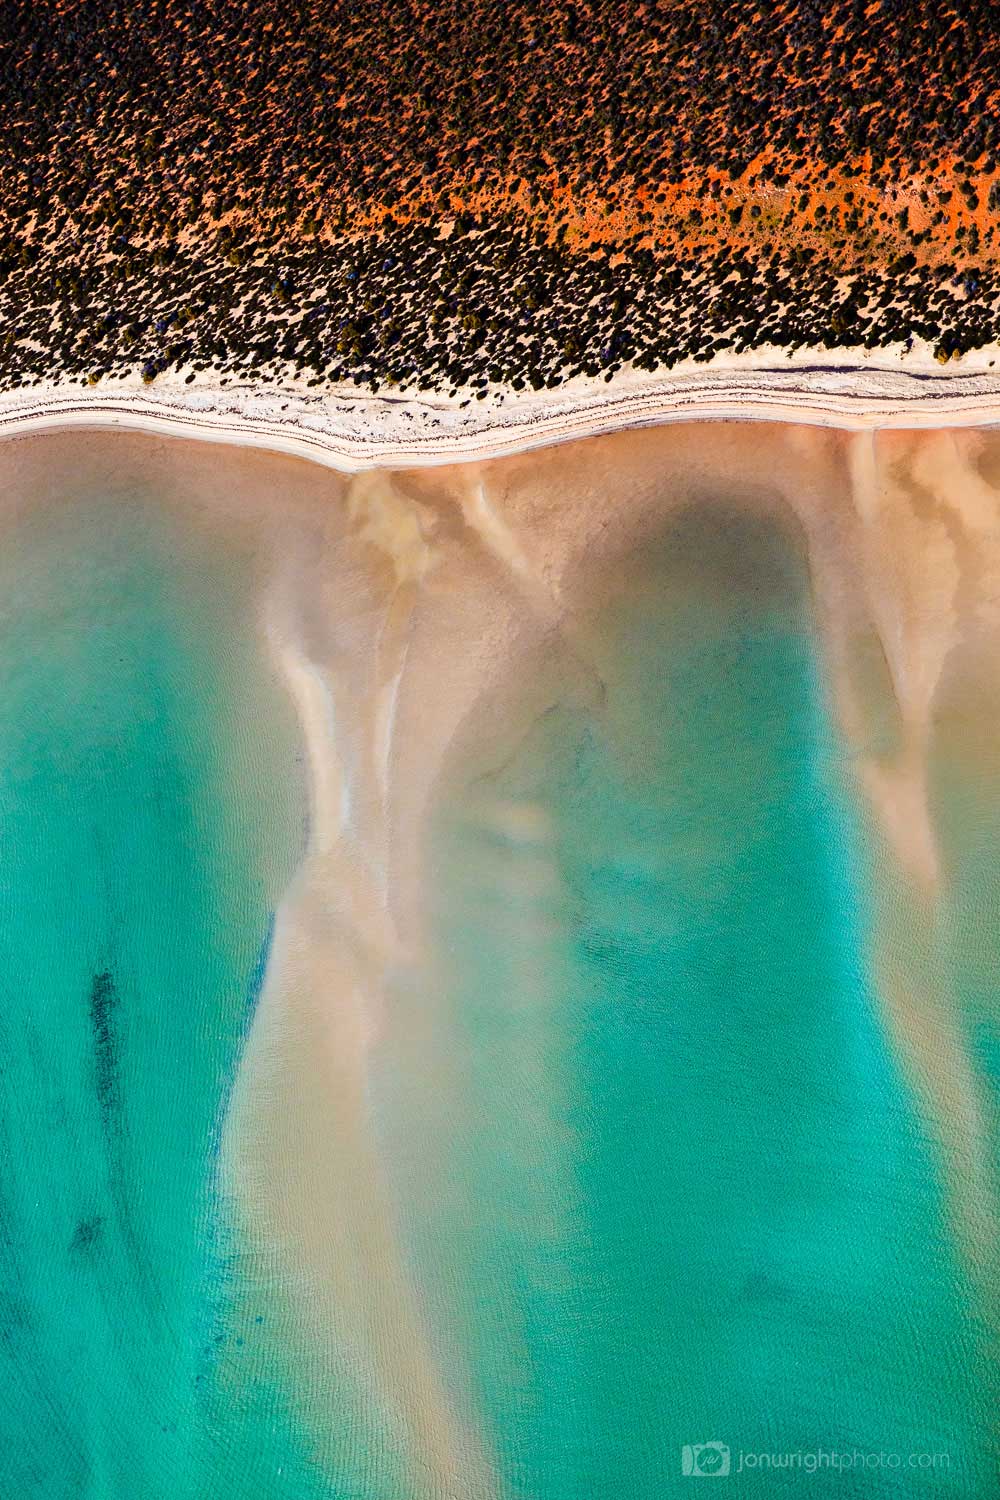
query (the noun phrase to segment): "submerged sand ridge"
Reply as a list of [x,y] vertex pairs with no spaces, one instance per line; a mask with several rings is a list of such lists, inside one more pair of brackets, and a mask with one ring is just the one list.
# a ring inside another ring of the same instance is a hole
[[[114,433],[26,438],[0,448],[11,484],[71,463],[90,486],[149,484],[182,514],[190,506],[253,554],[261,642],[286,690],[301,733],[307,814],[300,867],[279,908],[269,966],[227,1124],[225,1156],[229,1186],[292,1314],[305,1416],[319,1458],[336,1478],[367,1486],[363,1493],[484,1499],[505,1493],[493,1437],[480,1422],[466,1356],[427,1302],[407,1246],[378,1128],[377,1057],[398,1020],[402,977],[432,971],[430,825],[459,765],[479,780],[485,812],[509,838],[545,843],[544,811],[493,797],[494,778],[549,713],[577,704],[640,777],[649,758],[640,720],[622,713],[599,623],[602,609],[624,589],[644,550],[693,510],[716,507],[771,522],[806,560],[825,686],[876,855],[871,963],[885,1017],[937,1155],[958,1255],[971,1265],[982,1317],[995,1347],[998,1207],[992,1109],[949,978],[946,927],[961,872],[939,765],[958,724],[978,721],[979,744],[1000,726],[1000,697],[992,683],[1000,617],[1000,438],[977,430],[848,433],[789,425],[700,423],[604,436],[501,459],[343,477],[296,459]],[[334,1411],[349,1411],[352,1443],[330,1436]]]
[[[987,1100],[957,1013],[941,949],[952,875],[943,857],[933,768],[945,683],[962,659],[995,637],[1000,579],[1000,474],[995,437],[976,431],[841,434],[806,428],[690,425],[640,434],[624,434],[507,460],[361,477],[348,486],[337,542],[368,582],[353,606],[348,645],[311,658],[311,688],[278,644],[306,734],[314,782],[309,891],[289,897],[300,950],[335,911],[341,956],[319,965],[339,1034],[335,1066],[365,1069],[386,1019],[384,976],[395,968],[426,964],[426,823],[451,766],[472,756],[486,785],[536,723],[570,694],[615,736],[600,648],[591,623],[627,577],[637,551],[689,508],[722,502],[734,511],[769,516],[806,554],[830,695],[876,844],[883,847],[872,958],[888,1027],[909,1072],[938,1152],[959,1252],[973,1268],[985,1321],[998,1330],[995,1290],[998,1207]],[[446,1493],[471,1449],[452,1422],[426,1334],[417,1378],[405,1387],[432,1424],[417,1443]],[[458,1480],[460,1494],[490,1490],[489,1457],[481,1448],[473,1470]],[[300,979],[286,990],[279,943],[271,981],[277,1005],[301,1003]],[[341,553],[323,569],[330,600],[351,594],[332,580],[346,566]],[[619,751],[642,757],[629,722]],[[391,1245],[390,1212],[382,1206],[385,1245]],[[504,827],[518,810],[496,807]]]

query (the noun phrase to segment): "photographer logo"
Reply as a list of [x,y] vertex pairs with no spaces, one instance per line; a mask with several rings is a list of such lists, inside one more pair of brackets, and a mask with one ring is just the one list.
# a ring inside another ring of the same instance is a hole
[[684,1445],[682,1449],[682,1474],[691,1477],[724,1477],[730,1474],[731,1458],[729,1445],[719,1441],[710,1441],[699,1444]]

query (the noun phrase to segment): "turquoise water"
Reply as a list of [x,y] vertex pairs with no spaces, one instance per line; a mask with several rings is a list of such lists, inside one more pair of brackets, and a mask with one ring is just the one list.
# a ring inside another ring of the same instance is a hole
[[[406,1104],[385,1111],[406,1232],[440,1324],[466,1353],[464,1368],[507,1495],[534,1500],[649,1500],[686,1491],[684,1445],[727,1444],[731,1468],[726,1495],[985,1496],[995,1493],[997,1374],[989,1353],[988,1298],[951,1225],[947,1159],[917,1097],[875,991],[875,856],[825,704],[803,563],[774,526],[711,508],[681,520],[634,558],[626,593],[593,624],[591,639],[607,695],[602,709],[562,702],[543,715],[500,767],[456,768],[436,819],[438,992],[422,996],[430,1018],[387,1063],[386,1093]],[[980,1040],[977,1079],[996,1109],[995,1079]],[[433,1060],[438,1088],[429,1102],[412,1081]]]
[[[603,686],[556,702],[504,754],[455,760],[432,822],[428,893],[436,958],[430,974],[395,978],[370,1095],[398,1214],[403,1264],[457,1419],[480,1434],[505,1500],[653,1500],[687,1492],[684,1446],[726,1444],[731,1470],[723,1495],[988,1497],[996,1494],[996,1280],[968,1203],[986,1193],[913,1079],[904,1036],[877,992],[880,943],[905,941],[906,918],[887,910],[884,854],[859,804],[827,707],[803,561],[772,525],[709,506],[676,522],[629,563],[626,586],[577,643]],[[71,496],[11,525],[0,567],[0,1494],[40,1500],[374,1500],[356,1417],[315,1374],[338,1360],[295,1365],[305,1342],[270,1262],[241,1239],[221,1185],[219,1144],[279,900],[301,850],[298,766],[288,707],[256,659],[249,560],[152,503]],[[932,779],[951,882],[941,946],[940,1076],[972,1078],[990,1170],[995,1171],[1000,1070],[991,932],[999,781],[958,722],[935,746]],[[357,1475],[358,1486],[331,1481],[318,1455]]]
[[327,1494],[298,1439],[278,1353],[269,1337],[270,1304],[232,1235],[215,1168],[221,1123],[264,960],[273,906],[294,863],[301,820],[288,709],[262,673],[252,636],[246,565],[136,495],[110,501],[71,494],[7,527],[0,571],[0,1142],[0,1495],[21,1500],[130,1500]]

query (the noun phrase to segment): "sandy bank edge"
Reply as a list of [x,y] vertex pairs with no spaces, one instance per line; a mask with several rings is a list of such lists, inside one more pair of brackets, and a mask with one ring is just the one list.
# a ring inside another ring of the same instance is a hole
[[207,374],[188,385],[182,372],[160,376],[153,387],[132,376],[91,387],[53,381],[0,394],[0,437],[75,426],[132,428],[181,437],[247,444],[306,458],[347,473],[378,467],[417,467],[496,458],[575,438],[687,419],[784,421],[861,430],[939,426],[986,426],[1000,423],[1000,375],[989,371],[985,352],[952,374],[922,353],[889,361],[856,350],[857,359],[819,349],[791,357],[749,355],[682,367],[666,376],[626,370],[610,382],[578,378],[553,391],[490,393],[483,399],[360,393],[353,385],[317,393],[294,376],[283,382],[224,384]]

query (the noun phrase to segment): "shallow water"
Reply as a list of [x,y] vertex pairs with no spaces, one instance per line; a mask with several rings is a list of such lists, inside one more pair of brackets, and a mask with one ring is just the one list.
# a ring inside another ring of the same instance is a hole
[[[412,1030],[388,1065],[386,1117],[404,1221],[439,1320],[464,1358],[507,1495],[545,1500],[595,1495],[641,1500],[684,1491],[683,1446],[716,1442],[729,1446],[730,1494],[988,1495],[993,1480],[996,1373],[991,1361],[988,1299],[949,1218],[947,1169],[875,990],[874,849],[827,706],[805,572],[793,545],[771,524],[710,506],[681,518],[630,564],[628,590],[592,625],[590,640],[607,695],[598,713],[564,700],[542,717],[501,767],[455,768],[438,810],[435,862],[441,967],[422,999],[430,1019]],[[980,1045],[977,1078],[994,1101],[997,1071]],[[405,1081],[433,1075],[433,1099]]]
[[[1000,1223],[995,832],[1000,826],[1000,709],[989,629],[947,657],[926,742],[927,806],[941,871],[931,899],[886,808],[913,788],[863,776],[893,762],[901,732],[882,664],[865,683],[849,749],[831,705],[842,684],[800,535],[742,500],[671,511],[665,483],[645,543],[558,629],[528,543],[494,570],[450,519],[425,579],[372,557],[379,539],[415,536],[408,486],[379,478],[344,506],[302,465],[241,457],[259,507],[229,505],[231,481],[195,456],[160,494],[75,487],[65,445],[58,496],[12,513],[0,555],[0,1132],[0,1496],[157,1500],[651,1500],[687,1492],[683,1464],[732,1464],[725,1494],[991,1497],[995,1492]],[[482,679],[494,675],[448,753],[429,811],[415,801],[428,945],[386,942],[371,895],[397,855],[371,788],[421,771],[409,748],[449,720],[451,678]],[[301,612],[287,649],[330,744],[326,797],[347,835],[327,835],[314,798],[306,820],[292,706],[262,655],[257,622],[275,576]],[[397,669],[400,727],[383,762],[371,754],[372,680]],[[901,573],[916,668],[934,590]],[[576,457],[558,484],[538,486],[538,528],[558,532]],[[543,631],[504,627],[503,608],[543,619]],[[787,468],[826,460],[789,440]],[[607,513],[607,468],[587,503]]]
[[239,1257],[215,1170],[219,1133],[266,953],[271,908],[294,859],[296,782],[283,702],[259,669],[240,561],[220,554],[140,495],[111,501],[69,493],[8,526],[0,572],[0,825],[2,831],[0,977],[2,1175],[0,1179],[0,1490],[5,1496],[118,1500],[128,1497],[272,1494],[253,1474],[286,1466],[299,1494],[313,1493],[284,1405],[275,1358],[254,1358],[266,1334],[269,1300]]

